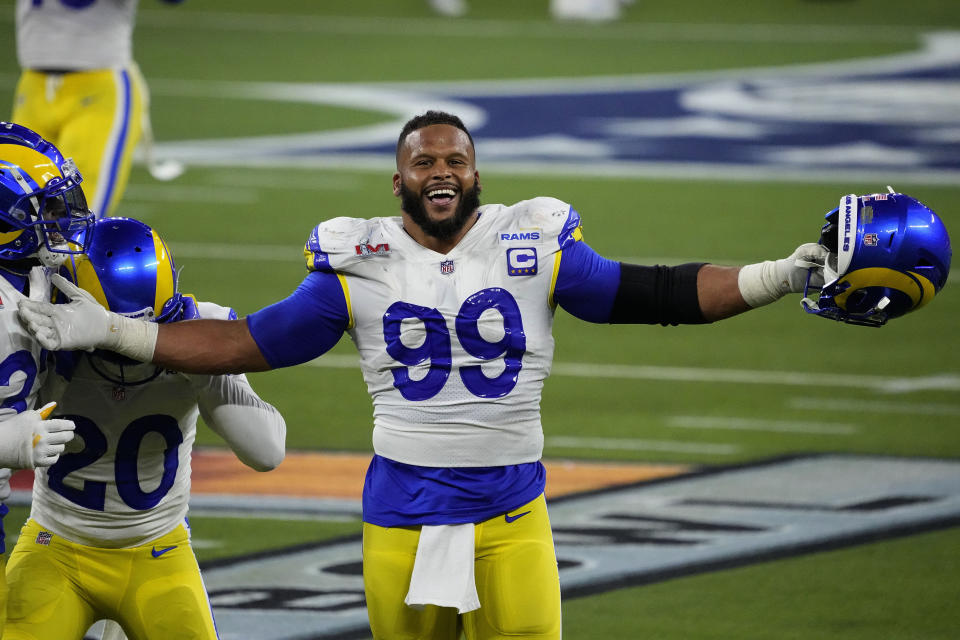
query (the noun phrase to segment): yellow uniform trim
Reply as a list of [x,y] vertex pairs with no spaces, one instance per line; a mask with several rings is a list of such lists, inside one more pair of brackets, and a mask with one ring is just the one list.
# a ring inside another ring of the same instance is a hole
[[353,314],[349,288],[346,278],[342,273],[336,273],[337,277],[341,285],[344,294],[346,306],[347,308],[349,321],[347,329],[352,329],[355,325],[355,319]]
[[102,288],[100,281],[92,264],[87,256],[82,255],[73,260],[66,263],[68,270],[74,271],[73,275],[77,285],[89,293],[106,309],[110,309],[104,290]]
[[303,253],[307,268],[311,270],[313,265],[312,260],[313,252],[308,248],[306,244],[304,246]]
[[[554,258],[553,271],[550,284],[548,298],[548,303],[552,309],[555,309],[557,305],[554,296],[562,255],[562,250],[556,253]],[[583,240],[582,226],[577,226],[571,234],[571,237],[578,242]]]
[[158,257],[157,268],[157,273],[154,308],[158,315],[162,309],[164,304],[173,294],[175,290],[175,284],[173,280],[173,270],[170,265],[171,259],[168,250],[160,237],[156,231],[152,231],[155,255]]
[[18,167],[42,189],[53,177],[62,177],[60,169],[46,156],[29,147],[17,144],[6,144],[0,143],[0,155],[3,159],[0,164],[9,167]]
[[[63,176],[58,167],[47,157],[31,148],[16,144],[0,142],[0,167],[18,169],[24,179],[29,178],[36,183],[36,188],[44,188],[51,178]],[[14,241],[25,232],[22,229],[5,232],[0,232],[0,244],[8,244]],[[24,185],[26,192],[34,189],[33,185]]]
[[554,294],[558,276],[562,255],[562,250],[556,253],[554,258],[553,271],[552,273],[548,296],[548,303],[551,308],[555,309],[557,305],[554,299]]
[[839,307],[846,310],[847,298],[856,290],[869,287],[885,287],[898,289],[908,295],[912,301],[911,310],[920,308],[929,302],[935,294],[935,287],[930,280],[914,272],[905,273],[888,268],[878,267],[871,267],[857,270],[848,274],[842,279],[841,283],[849,282],[851,286],[845,291],[834,298]]
[[6,245],[15,240],[22,234],[27,230],[23,229],[20,229],[15,231],[5,232],[0,232],[0,245]]

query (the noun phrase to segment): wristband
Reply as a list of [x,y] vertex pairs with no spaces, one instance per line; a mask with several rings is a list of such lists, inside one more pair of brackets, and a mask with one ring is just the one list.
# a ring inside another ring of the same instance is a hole
[[148,362],[152,360],[155,349],[159,327],[157,323],[125,317],[111,312],[109,332],[104,342],[101,346],[106,349],[142,362]]
[[750,307],[754,308],[771,303],[779,299],[789,291],[789,283],[781,282],[777,276],[776,261],[767,261],[742,267],[738,275],[738,287],[743,298]]

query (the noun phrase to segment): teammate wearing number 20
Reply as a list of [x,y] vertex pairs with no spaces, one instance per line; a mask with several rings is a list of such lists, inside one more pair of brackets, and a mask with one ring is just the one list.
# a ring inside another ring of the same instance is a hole
[[537,198],[512,205],[479,205],[480,182],[471,135],[457,116],[431,111],[410,120],[399,134],[393,189],[401,204],[401,216],[369,219],[333,218],[315,227],[304,249],[309,273],[293,295],[238,322],[199,321],[158,326],[135,322],[107,312],[67,282],[56,281],[73,299],[70,305],[21,303],[21,317],[48,348],[102,347],[183,371],[252,371],[294,365],[324,354],[346,331],[356,344],[364,377],[374,404],[373,456],[363,492],[363,570],[370,623],[374,638],[409,638],[489,640],[504,638],[557,639],[561,633],[559,576],[545,501],[540,398],[553,356],[552,322],[556,306],[590,322],[678,324],[712,322],[773,301],[787,293],[802,291],[808,277],[820,283],[827,250],[816,244],[804,245],[788,258],[738,268],[696,263],[674,267],[628,265],[603,258],[583,242],[579,214],[568,204],[552,198]]
[[[51,374],[40,395],[59,398],[58,413],[73,420],[78,438],[54,466],[35,474],[31,514],[10,557],[7,640],[80,640],[94,621],[105,618],[119,623],[130,640],[215,640],[217,631],[190,541],[186,517],[190,488],[191,456],[198,416],[225,440],[244,463],[261,472],[275,467],[284,458],[285,421],[276,409],[259,398],[243,375],[186,375],[100,351],[58,353],[56,376]],[[172,323],[199,318],[236,318],[232,310],[178,293],[173,262],[161,237],[144,223],[126,218],[101,218],[89,229],[87,254],[73,257],[61,271],[101,300],[108,307],[140,322]]]

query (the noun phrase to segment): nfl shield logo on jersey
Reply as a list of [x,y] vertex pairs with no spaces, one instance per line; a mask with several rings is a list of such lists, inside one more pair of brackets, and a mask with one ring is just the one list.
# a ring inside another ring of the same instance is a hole
[[455,267],[453,260],[445,260],[440,263],[440,270],[441,274],[446,275],[454,273]]
[[50,543],[53,537],[52,533],[45,531],[39,532],[35,541],[38,545],[49,546]]

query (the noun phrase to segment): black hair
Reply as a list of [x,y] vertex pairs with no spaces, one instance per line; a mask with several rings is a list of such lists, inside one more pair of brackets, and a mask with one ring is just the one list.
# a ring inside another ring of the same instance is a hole
[[400,150],[405,139],[412,132],[428,126],[441,124],[454,126],[464,132],[467,136],[472,147],[475,144],[470,133],[462,121],[458,116],[446,112],[440,111],[428,110],[427,112],[413,117],[405,123],[398,138],[396,154],[399,157]]

